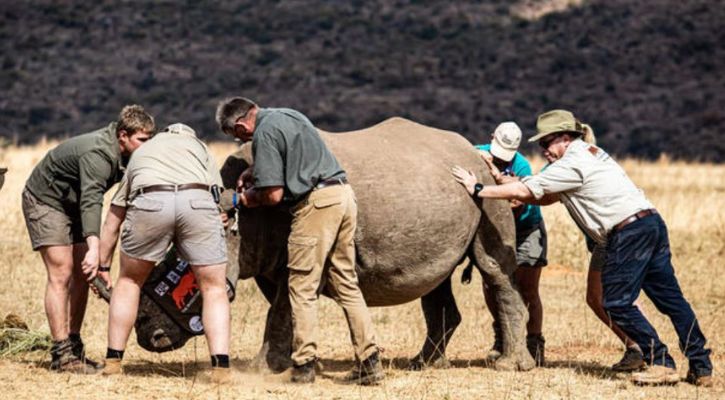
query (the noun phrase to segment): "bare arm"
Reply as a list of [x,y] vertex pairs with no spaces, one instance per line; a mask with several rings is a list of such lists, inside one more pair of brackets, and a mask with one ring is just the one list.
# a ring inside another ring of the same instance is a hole
[[[109,267],[112,262],[113,255],[118,239],[121,224],[123,223],[126,213],[126,208],[115,205],[111,205],[101,230],[100,251],[100,266]],[[110,277],[110,272],[99,272],[99,276],[106,282],[106,286],[110,289],[112,285]]]
[[242,191],[240,196],[240,200],[243,205],[248,208],[252,208],[260,206],[272,206],[281,202],[284,194],[284,190],[282,186],[272,186],[274,187],[258,188],[253,187]]
[[[530,190],[520,181],[516,181],[496,186],[490,185],[486,186],[478,193],[478,197],[482,198],[505,199],[509,200],[514,199],[524,202],[530,202],[535,199]],[[452,173],[457,181],[462,184],[472,196],[476,182],[476,176],[469,172],[458,166],[454,166]]]

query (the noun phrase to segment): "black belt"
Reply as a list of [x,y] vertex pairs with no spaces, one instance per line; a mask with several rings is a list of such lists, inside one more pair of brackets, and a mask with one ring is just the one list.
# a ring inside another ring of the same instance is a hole
[[342,177],[344,178],[338,178],[328,179],[320,181],[315,185],[315,189],[320,189],[331,186],[338,185],[343,185],[348,183],[346,177]]
[[137,195],[154,192],[175,192],[187,190],[197,189],[202,190],[209,191],[209,186],[205,184],[197,183],[191,183],[187,184],[183,184],[179,185],[167,184],[152,185],[144,187],[137,189],[136,194]]
[[620,230],[631,223],[643,218],[653,215],[658,214],[657,209],[651,208],[653,209],[648,209],[640,211],[626,218],[612,228],[612,232]]

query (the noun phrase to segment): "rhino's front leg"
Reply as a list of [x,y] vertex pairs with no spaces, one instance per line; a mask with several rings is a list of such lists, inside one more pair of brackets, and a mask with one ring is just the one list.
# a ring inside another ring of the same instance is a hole
[[515,249],[515,232],[510,210],[507,202],[485,200],[483,204],[482,220],[477,234],[472,245],[473,259],[482,274],[486,284],[490,286],[498,308],[497,318],[501,327],[503,347],[503,355],[495,362],[495,369],[500,370],[519,370],[526,371],[534,368],[535,363],[526,346],[526,325],[528,318],[528,313],[525,305],[520,295],[513,285],[513,274],[516,268]]
[[461,321],[461,316],[457,307],[451,288],[451,280],[450,276],[432,291],[421,298],[421,303],[426,322],[427,332],[425,341],[420,353],[410,361],[409,370],[420,370],[428,366],[439,368],[446,368],[449,364],[445,357],[446,347],[455,330]]
[[284,371],[292,365],[291,358],[292,330],[291,313],[286,276],[280,278],[278,284],[264,277],[259,276],[254,278],[260,289],[270,303],[270,307],[268,311],[263,342],[262,346],[256,357],[252,360],[251,367],[258,370],[268,370],[276,373]]

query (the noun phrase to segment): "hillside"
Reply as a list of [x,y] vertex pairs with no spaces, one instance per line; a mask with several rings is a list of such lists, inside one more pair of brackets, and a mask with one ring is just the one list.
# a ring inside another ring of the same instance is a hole
[[123,103],[142,103],[156,115],[160,125],[181,120],[203,132],[207,138],[219,138],[213,119],[215,104],[225,96],[241,94],[256,99],[261,105],[294,107],[304,112],[323,129],[337,131],[358,129],[396,114],[462,133],[474,142],[484,141],[497,122],[514,119],[529,133],[534,129],[536,113],[555,107],[569,108],[594,126],[602,145],[612,153],[654,159],[664,152],[678,158],[724,162],[725,149],[720,132],[725,131],[725,8],[720,0],[655,1],[594,0],[534,19],[522,19],[514,1],[451,2],[418,0],[318,1],[169,1],[139,2],[30,0],[0,3],[0,136],[21,142],[79,133],[99,127],[115,116]]

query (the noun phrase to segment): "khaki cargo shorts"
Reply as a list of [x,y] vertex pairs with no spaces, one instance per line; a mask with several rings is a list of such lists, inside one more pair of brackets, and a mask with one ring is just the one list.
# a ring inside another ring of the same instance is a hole
[[33,250],[40,250],[38,249],[45,246],[62,245],[70,245],[78,243],[85,243],[82,230],[82,223],[79,217],[71,217],[65,213],[49,206],[41,202],[29,191],[25,188],[22,194],[22,209]]
[[516,257],[518,266],[539,268],[545,266],[549,263],[547,259],[548,243],[546,230],[543,219],[537,227],[527,232],[517,233],[517,244]]
[[176,192],[155,192],[138,195],[129,203],[121,236],[121,250],[130,257],[155,262],[163,260],[170,244],[174,243],[180,257],[193,265],[208,265],[226,263],[227,259],[225,234],[217,206],[212,196],[208,191],[195,189]]

